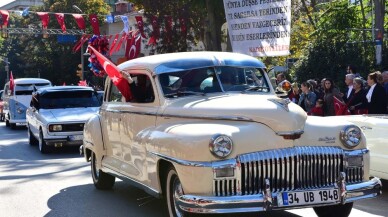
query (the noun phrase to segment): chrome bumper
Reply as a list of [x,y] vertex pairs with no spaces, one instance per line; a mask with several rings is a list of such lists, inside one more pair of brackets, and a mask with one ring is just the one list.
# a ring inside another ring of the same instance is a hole
[[273,210],[280,210],[307,207],[319,206],[353,202],[358,200],[372,198],[382,194],[382,185],[380,179],[374,178],[368,181],[356,184],[347,185],[343,182],[338,184],[341,195],[341,200],[335,203],[316,204],[301,206],[278,206],[277,199],[279,193],[272,193],[268,192],[264,194],[237,196],[232,196],[216,197],[212,196],[208,197],[204,196],[186,195],[180,195],[177,199],[177,204],[183,211],[194,213],[230,213],[251,212],[255,212]]

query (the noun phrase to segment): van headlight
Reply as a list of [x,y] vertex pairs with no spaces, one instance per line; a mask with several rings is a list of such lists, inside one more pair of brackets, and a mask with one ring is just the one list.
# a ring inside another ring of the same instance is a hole
[[340,133],[340,139],[343,144],[347,147],[349,148],[353,148],[359,145],[361,141],[362,136],[361,133],[361,129],[358,127],[354,125],[349,125],[351,126],[346,126]]
[[220,158],[225,158],[231,154],[233,147],[233,143],[230,137],[226,135],[218,134],[212,137],[210,141],[209,146],[210,151],[215,157]]
[[55,132],[62,131],[62,125],[56,124],[52,124],[54,125],[49,125],[49,131],[51,132]]

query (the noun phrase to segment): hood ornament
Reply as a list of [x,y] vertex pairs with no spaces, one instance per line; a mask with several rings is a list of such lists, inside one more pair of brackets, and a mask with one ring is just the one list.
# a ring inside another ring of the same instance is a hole
[[273,98],[271,99],[267,99],[270,101],[278,105],[288,112],[289,112],[289,109],[288,104],[292,102],[287,98],[283,99],[284,98]]

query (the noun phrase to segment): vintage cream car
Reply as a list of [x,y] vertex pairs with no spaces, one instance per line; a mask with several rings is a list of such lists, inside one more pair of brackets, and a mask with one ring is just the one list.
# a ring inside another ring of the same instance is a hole
[[347,121],[338,121],[308,116],[299,106],[276,96],[262,63],[255,58],[241,54],[217,52],[190,52],[158,55],[140,58],[123,63],[119,67],[123,74],[130,74],[134,82],[130,85],[133,96],[126,100],[108,78],[106,82],[104,101],[99,112],[86,123],[84,129],[83,152],[87,161],[91,161],[92,178],[97,189],[109,189],[113,187],[116,177],[127,180],[151,194],[166,200],[166,211],[168,216],[183,216],[187,213],[237,213],[312,207],[319,216],[349,216],[354,201],[375,197],[381,193],[381,183],[379,178],[369,178],[369,155],[364,136],[360,128]]
[[388,128],[388,115],[350,115],[348,116],[336,116],[337,119],[340,118],[351,122],[361,128],[365,135],[367,142],[368,148],[370,151],[370,175],[382,178],[388,181],[388,134],[387,136]]

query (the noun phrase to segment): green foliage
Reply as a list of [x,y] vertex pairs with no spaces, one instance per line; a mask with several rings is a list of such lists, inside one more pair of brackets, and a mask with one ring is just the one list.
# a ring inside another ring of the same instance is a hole
[[[375,48],[371,34],[366,31],[360,31],[365,27],[370,28],[370,22],[364,22],[362,15],[360,6],[349,6],[347,0],[340,0],[327,4],[314,14],[317,24],[317,29],[308,37],[309,45],[302,50],[300,59],[295,69],[295,75],[300,82],[313,78],[319,79],[326,78],[332,78],[339,87],[343,86],[346,66],[350,64],[356,67],[361,75],[365,78],[369,72],[382,68],[375,66]],[[388,57],[384,56],[383,64],[387,64],[386,58]],[[365,13],[371,11],[367,7]],[[386,44],[383,50],[387,48]]]

